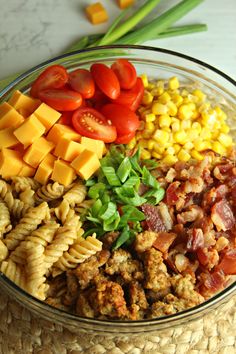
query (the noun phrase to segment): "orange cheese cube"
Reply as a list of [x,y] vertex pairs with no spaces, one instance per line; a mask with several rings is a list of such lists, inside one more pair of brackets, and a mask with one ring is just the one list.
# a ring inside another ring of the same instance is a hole
[[71,165],[75,170],[80,177],[86,180],[92,176],[99,168],[100,167],[100,163],[96,153],[93,152],[89,150],[85,149],[81,154],[72,161]]
[[24,117],[15,110],[9,103],[5,102],[0,105],[0,129],[2,129],[10,127],[17,127],[24,122]]
[[41,101],[37,99],[35,99],[22,93],[18,90],[16,90],[8,101],[8,103],[12,106],[18,111],[19,111],[22,109],[23,109],[29,112],[29,115],[34,112],[36,108],[40,105]]
[[98,140],[85,137],[81,137],[81,145],[85,148],[96,153],[99,159],[101,159],[105,150],[105,145],[103,141]]
[[44,126],[37,118],[34,114],[31,114],[16,130],[15,128],[14,134],[18,140],[20,142],[26,147],[30,145],[36,140],[43,135],[45,131],[45,127]]
[[81,136],[73,129],[68,126],[61,124],[55,124],[51,129],[48,134],[47,137],[47,139],[51,141],[56,145],[62,138],[66,138],[70,140],[76,141],[80,141]]
[[99,2],[97,2],[95,3],[90,5],[85,8],[85,11],[87,16],[89,20],[92,24],[99,24],[107,21],[108,19],[108,15],[106,10],[103,5]]
[[67,186],[72,183],[76,176],[74,169],[66,162],[62,160],[56,160],[54,164],[53,173],[52,171],[51,179],[58,182],[59,183],[65,185],[63,186]]
[[0,175],[4,178],[8,178],[12,176],[16,176],[21,171],[23,164],[22,158],[20,153],[17,151],[6,148],[3,148],[0,152]]
[[13,133],[15,129],[14,127],[9,127],[11,128],[7,128],[0,130],[0,149],[3,148],[12,147],[17,145],[18,144],[18,140],[17,139]]
[[46,184],[48,181],[52,173],[54,167],[54,163],[56,159],[56,157],[49,153],[49,154],[45,156],[45,157],[39,165],[34,176],[34,179],[38,181],[38,182],[42,184]]
[[23,165],[22,168],[18,174],[18,176],[29,177],[33,177],[35,173],[35,169],[27,164],[23,161]]
[[134,1],[135,0],[117,0],[117,3],[120,8],[123,9],[132,5],[133,5]]
[[24,108],[19,108],[17,111],[25,118],[29,117],[29,116],[33,113]]
[[35,168],[37,168],[39,164],[50,151],[53,150],[54,146],[53,142],[47,141],[44,137],[40,137],[40,138],[33,142],[33,143],[27,150],[23,157],[23,159],[26,163]]
[[76,158],[84,149],[84,148],[80,143],[69,140],[69,139],[64,138],[60,140],[56,146],[54,153],[57,156],[65,160],[70,162]]
[[41,103],[40,105],[34,112],[35,115],[39,120],[45,127],[46,128],[46,132],[58,121],[61,115],[62,114],[51,107],[44,103]]

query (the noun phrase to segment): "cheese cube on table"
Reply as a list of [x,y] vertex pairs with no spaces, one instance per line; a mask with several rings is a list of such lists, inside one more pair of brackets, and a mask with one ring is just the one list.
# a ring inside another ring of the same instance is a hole
[[101,159],[105,151],[105,145],[103,141],[89,138],[87,137],[81,137],[81,145],[85,148],[96,153],[99,159]]
[[92,24],[99,24],[107,21],[108,19],[108,15],[106,10],[103,5],[99,2],[97,2],[87,6],[85,10],[87,16],[89,20]]
[[56,157],[49,153],[45,157],[39,165],[36,171],[34,178],[36,180],[40,183],[42,184],[46,184],[48,181],[52,173],[54,166],[54,162],[56,161]]
[[62,160],[55,160],[53,171],[51,177],[52,180],[64,185],[65,186],[67,186],[72,183],[76,176],[74,169],[66,162]]
[[9,103],[5,102],[0,105],[0,129],[2,129],[10,127],[17,127],[24,122],[24,117],[16,111],[16,109],[12,107]]
[[65,160],[70,162],[78,156],[84,149],[84,148],[80,143],[69,140],[69,139],[64,138],[60,140],[56,146],[54,153],[57,156]]
[[82,178],[86,180],[92,176],[98,169],[100,167],[100,163],[96,153],[93,152],[89,150],[85,149],[81,154],[72,161],[71,165],[75,170],[78,175]]
[[46,132],[58,121],[61,115],[62,114],[51,107],[44,103],[41,103],[39,107],[34,111],[34,114],[45,127],[46,128]]
[[9,127],[11,128],[7,128],[0,130],[0,149],[3,148],[11,147],[15,146],[19,143],[17,139],[13,133],[15,129],[16,128]]
[[68,126],[61,124],[56,123],[50,130],[48,134],[47,135],[47,139],[51,141],[56,145],[62,138],[64,138],[75,141],[80,141],[81,137],[75,130]]
[[45,127],[44,126],[37,118],[34,114],[31,114],[19,127],[15,129],[14,134],[19,141],[20,142],[26,147],[30,145],[36,140],[43,135],[45,131]]
[[32,144],[27,150],[23,157],[23,159],[26,163],[35,168],[37,168],[39,164],[50,151],[52,151],[55,145],[51,142],[46,140],[43,136],[34,141]]
[[28,116],[29,115],[35,111],[40,104],[41,102],[40,100],[36,99],[33,98],[20,92],[19,90],[16,90],[8,101],[8,103],[12,106],[18,111],[22,110],[22,109],[26,112],[28,112]]
[[0,152],[0,175],[4,178],[9,178],[9,177],[18,175],[21,170],[23,166],[23,161],[20,153],[17,151],[6,148],[3,148]]

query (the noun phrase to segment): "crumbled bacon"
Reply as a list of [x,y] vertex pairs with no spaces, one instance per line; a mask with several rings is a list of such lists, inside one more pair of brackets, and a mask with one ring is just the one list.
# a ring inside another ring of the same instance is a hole
[[154,206],[150,204],[143,204],[141,207],[141,209],[145,215],[146,219],[146,222],[148,229],[149,230],[157,232],[163,231],[167,231],[166,226],[162,218],[159,210],[158,207]]
[[217,267],[217,269],[223,271],[224,274],[229,275],[236,275],[236,249],[233,249],[226,251],[221,261]]
[[156,238],[153,244],[153,247],[157,249],[163,253],[166,253],[171,245],[174,241],[177,235],[175,233],[171,232],[159,232],[158,234],[157,232]]
[[176,182],[171,183],[168,187],[166,191],[166,202],[168,206],[170,206],[175,205],[179,198],[178,191],[179,185],[180,187],[180,182],[178,181],[174,181]]
[[228,200],[222,200],[216,203],[215,203],[213,207],[212,206],[211,218],[217,229],[219,231],[223,230],[224,231],[231,229],[234,226],[235,222],[235,218],[232,210],[230,204],[226,201]]
[[204,246],[204,238],[202,230],[197,228],[193,228],[193,229],[188,230],[187,235],[188,233],[188,237],[186,247],[188,251],[195,251],[200,248],[203,248]]

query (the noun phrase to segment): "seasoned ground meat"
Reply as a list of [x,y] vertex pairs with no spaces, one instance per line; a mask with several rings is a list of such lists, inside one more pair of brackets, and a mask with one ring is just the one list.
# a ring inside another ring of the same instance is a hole
[[149,231],[144,231],[136,236],[136,238],[134,242],[134,248],[139,254],[139,252],[141,253],[151,248],[158,235],[158,233],[157,232]]
[[145,292],[142,286],[136,281],[132,281],[129,285],[128,291],[130,307],[130,318],[134,320],[141,319],[144,317],[145,310],[149,307],[146,297]]

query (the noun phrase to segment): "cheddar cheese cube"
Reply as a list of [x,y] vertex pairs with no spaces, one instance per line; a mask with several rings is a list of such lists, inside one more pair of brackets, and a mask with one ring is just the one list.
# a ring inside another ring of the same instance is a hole
[[92,24],[99,24],[108,20],[108,15],[106,10],[103,5],[99,2],[97,2],[95,3],[90,5],[85,8],[85,11],[87,16],[89,20]]
[[16,176],[21,170],[23,165],[23,161],[20,153],[17,151],[6,148],[3,148],[0,152],[0,175],[4,178],[8,178],[12,176]]
[[78,175],[82,178],[86,180],[92,176],[99,168],[100,167],[100,163],[96,153],[93,152],[89,150],[85,149],[81,154],[72,161],[71,165],[75,170]]
[[41,101],[37,99],[35,99],[22,93],[18,90],[16,90],[8,101],[8,103],[12,106],[18,111],[19,111],[22,109],[27,110],[25,111],[29,112],[29,115],[35,111],[39,105],[40,105]]
[[34,114],[31,114],[16,130],[15,128],[14,134],[18,140],[20,142],[26,147],[30,145],[36,140],[43,135],[45,131],[45,127],[44,126],[37,118]]
[[11,128],[7,128],[0,130],[0,149],[5,148],[16,146],[18,144],[18,140],[17,139],[13,133],[15,129],[14,127],[9,127]]
[[32,112],[27,110],[27,109],[24,108],[20,108],[17,110],[24,118],[28,118],[32,113]]
[[60,140],[56,146],[54,153],[57,156],[65,160],[70,162],[76,158],[84,149],[84,148],[80,143],[69,140],[69,139],[64,138]]
[[24,122],[24,117],[15,110],[9,103],[5,102],[0,105],[0,129],[2,129],[10,127],[17,127]]
[[47,139],[51,141],[56,145],[62,138],[66,138],[70,140],[76,141],[80,141],[81,137],[75,130],[65,125],[56,123],[51,129],[47,135]]
[[117,2],[118,6],[122,9],[124,9],[134,4],[134,0],[117,0]]
[[23,163],[22,168],[18,174],[18,176],[27,177],[33,177],[35,174],[35,168],[34,168],[30,166],[26,163],[23,160]]
[[105,150],[105,146],[104,142],[99,140],[93,139],[86,137],[81,137],[81,145],[85,148],[96,153],[99,159],[101,159]]
[[53,171],[51,177],[52,180],[64,185],[65,186],[67,186],[72,183],[76,176],[74,169],[66,162],[62,160],[55,160]]
[[53,150],[54,146],[54,144],[43,137],[41,137],[32,143],[32,144],[27,150],[23,157],[23,159],[26,163],[35,168],[37,168],[39,164],[49,152]]
[[45,156],[45,157],[39,165],[34,176],[34,179],[38,181],[38,182],[42,184],[46,184],[48,181],[52,173],[54,166],[54,161],[55,163],[56,159],[57,158],[50,153]]
[[45,127],[46,128],[46,132],[58,121],[61,115],[62,114],[51,107],[44,103],[41,103],[40,105],[34,112],[35,115],[39,120]]

